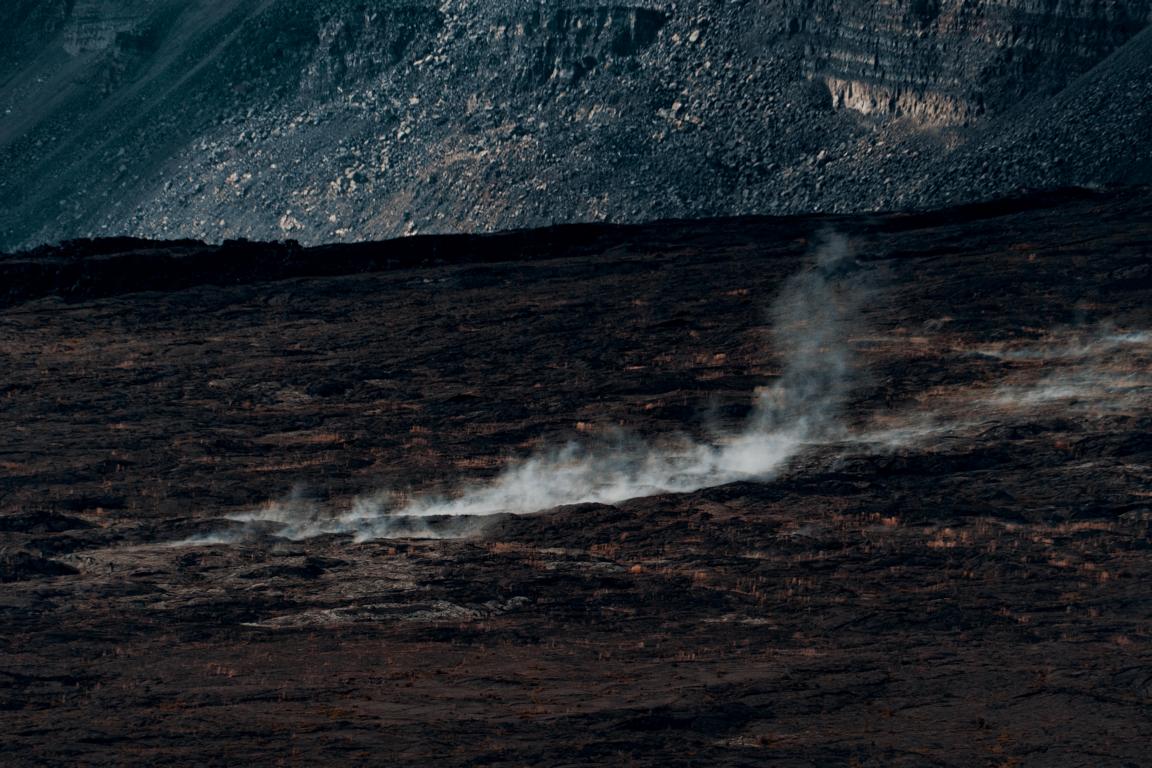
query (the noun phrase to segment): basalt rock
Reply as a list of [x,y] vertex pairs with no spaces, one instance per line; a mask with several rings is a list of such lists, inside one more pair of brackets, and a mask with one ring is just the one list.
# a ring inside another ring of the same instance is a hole
[[[1130,132],[1150,123],[1146,56],[1124,52],[1149,18],[1150,0],[1101,4],[938,0],[702,3],[523,3],[512,0],[431,2],[94,0],[42,3],[19,0],[0,12],[0,250],[89,235],[283,239],[314,243],[410,234],[501,229],[563,222],[930,207],[1046,185],[1149,181],[1147,150]],[[1092,72],[1094,96],[1072,96],[1085,72]],[[1069,120],[1088,130],[1052,131]]]

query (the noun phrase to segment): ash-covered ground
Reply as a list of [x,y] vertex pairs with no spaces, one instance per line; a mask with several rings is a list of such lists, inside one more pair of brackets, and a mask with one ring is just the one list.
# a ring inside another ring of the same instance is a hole
[[0,763],[7,765],[400,765],[1145,766],[1152,725],[1152,493],[1152,199],[1146,190],[1061,193],[921,214],[742,219],[583,227],[306,249],[294,245],[84,242],[0,258],[3,376],[0,380]]

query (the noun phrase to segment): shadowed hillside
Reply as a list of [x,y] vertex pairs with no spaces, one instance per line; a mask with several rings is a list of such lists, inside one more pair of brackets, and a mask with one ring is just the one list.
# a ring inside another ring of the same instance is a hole
[[464,232],[580,221],[631,222],[665,218],[933,207],[1039,187],[1148,181],[1148,44],[1130,40],[1149,22],[1148,0],[1109,3],[959,2],[815,2],[659,3],[371,2],[296,0],[82,0],[51,2],[16,1],[0,12],[0,250],[83,236],[116,235],[221,240],[233,237],[329,242],[435,232]]

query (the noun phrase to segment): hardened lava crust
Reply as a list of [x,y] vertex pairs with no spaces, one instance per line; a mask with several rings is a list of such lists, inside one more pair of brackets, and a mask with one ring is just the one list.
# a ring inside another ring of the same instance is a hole
[[[293,244],[85,241],[0,257],[0,435],[0,764],[7,766],[577,765],[728,766],[1147,766],[1152,710],[1152,194],[1135,190],[1058,192],[928,213],[747,219],[583,227],[313,248]],[[852,296],[850,320],[812,349],[843,345],[846,391],[776,472],[709,488],[476,519],[436,517],[377,539],[345,533],[291,539],[263,509],[331,517],[392,491],[404,499],[480,488],[520,461],[575,440],[592,446],[678,435],[701,441],[745,421],[759,392],[786,379],[821,313],[782,316],[773,303],[792,277],[819,272]],[[839,236],[848,245],[836,264],[819,263],[817,244]]]

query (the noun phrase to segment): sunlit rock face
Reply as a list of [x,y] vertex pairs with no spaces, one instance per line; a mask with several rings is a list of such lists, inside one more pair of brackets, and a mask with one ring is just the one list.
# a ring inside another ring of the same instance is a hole
[[[208,238],[294,238],[306,242],[363,239],[415,233],[495,229],[574,221],[930,206],[1032,186],[1110,181],[1117,168],[1078,162],[1080,148],[1044,138],[1048,126],[1070,117],[1074,105],[1043,123],[1020,151],[1004,148],[1003,134],[1020,128],[1019,102],[1042,114],[1071,83],[1132,40],[1149,19],[1150,0],[1063,3],[905,0],[886,2],[596,3],[261,0],[12,0],[0,10],[0,249],[83,235],[118,234]],[[1106,109],[1124,110],[1104,140],[1128,147],[1145,124],[1147,78],[1135,77],[1136,90]]]
[[878,3],[842,2],[796,3],[788,27],[811,38],[805,50],[810,73],[827,82],[838,106],[863,112],[908,116],[921,123],[944,124],[972,121],[988,112],[999,113],[1008,110],[1017,99],[1037,93],[1055,92],[1090,68],[1141,29],[1148,21],[1149,3],[1039,2],[1035,0],[952,2],[945,0],[901,0]]

